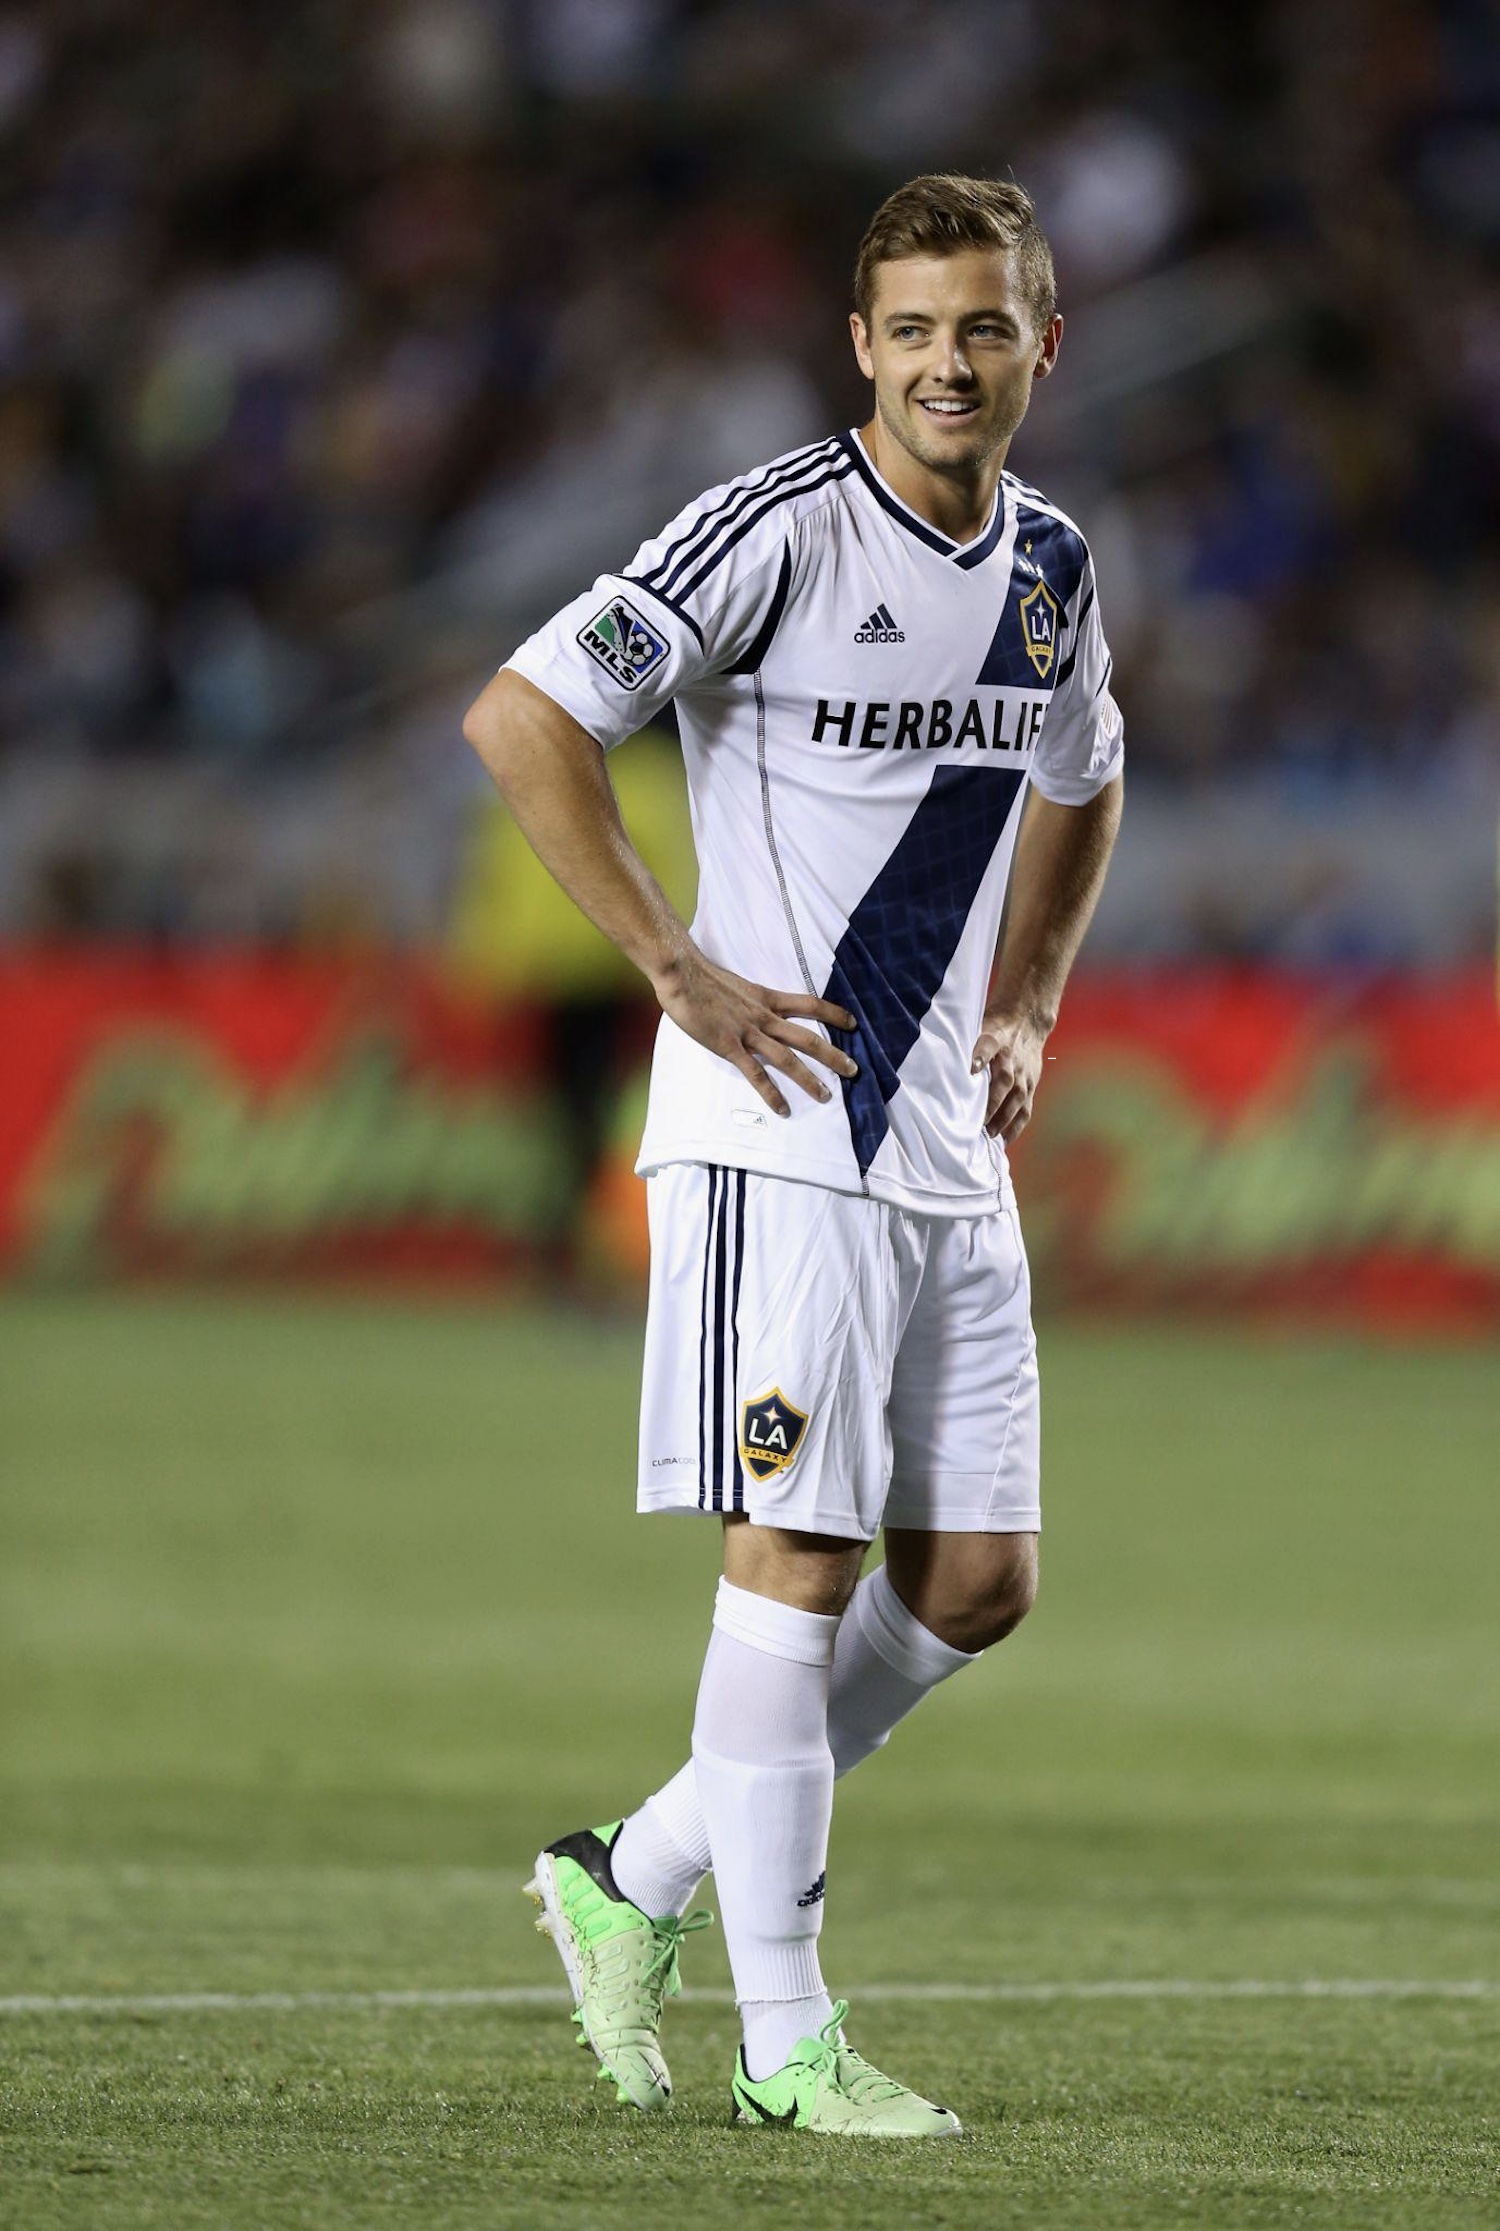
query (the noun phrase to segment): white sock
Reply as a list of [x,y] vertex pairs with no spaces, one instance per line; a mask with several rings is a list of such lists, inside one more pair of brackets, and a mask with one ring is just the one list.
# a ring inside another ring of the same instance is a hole
[[611,1868],[620,1893],[654,1918],[684,1913],[712,1862],[691,1758],[676,1775],[626,1820],[612,1851]]
[[[892,1729],[937,1685],[979,1658],[947,1644],[920,1623],[900,1600],[883,1565],[864,1576],[837,1631],[829,1694],[827,1732],[837,1778],[885,1744]],[[654,1916],[687,1909],[711,1863],[708,1837],[691,1760],[627,1821],[614,1847],[613,1870],[620,1892]]]
[[802,1998],[779,2001],[741,2001],[740,2006],[746,2074],[753,2080],[760,2082],[784,2066],[802,2039],[815,2038],[832,2017],[832,2002],[825,1990]]
[[890,1732],[932,1689],[964,1667],[978,1662],[979,1653],[965,1653],[946,1643],[924,1626],[899,1598],[883,1564],[862,1579],[841,1624],[830,1691],[828,1733],[837,1775],[842,1776],[887,1742]]
[[832,2015],[818,1960],[834,1775],[827,1737],[828,1691],[839,1619],[788,1606],[720,1581],[693,1729],[693,1761],[737,2000],[745,2022],[746,2071],[760,2079],[782,2066],[801,2037],[814,2034]]

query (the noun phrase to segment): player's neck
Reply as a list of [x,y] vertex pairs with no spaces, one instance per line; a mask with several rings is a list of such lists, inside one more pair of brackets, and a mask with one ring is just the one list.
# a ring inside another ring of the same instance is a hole
[[993,454],[970,472],[944,473],[924,465],[887,433],[878,414],[858,434],[881,477],[908,508],[955,543],[966,544],[982,534],[992,514],[1006,449]]

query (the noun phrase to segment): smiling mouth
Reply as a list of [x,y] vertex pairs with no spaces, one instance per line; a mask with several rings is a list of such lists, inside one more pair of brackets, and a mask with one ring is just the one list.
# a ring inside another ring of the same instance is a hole
[[947,422],[961,422],[979,411],[980,406],[977,400],[961,398],[918,398],[919,407],[929,416]]

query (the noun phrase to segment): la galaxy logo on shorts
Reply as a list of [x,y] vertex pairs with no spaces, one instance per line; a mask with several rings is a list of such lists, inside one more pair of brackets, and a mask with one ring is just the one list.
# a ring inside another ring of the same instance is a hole
[[808,1422],[808,1415],[787,1400],[778,1387],[765,1395],[741,1405],[740,1456],[754,1478],[762,1481],[791,1465]]
[[633,690],[667,655],[667,645],[624,598],[615,598],[578,633],[577,641],[624,689]]
[[1041,679],[1046,680],[1055,658],[1059,605],[1045,580],[1039,577],[1035,585],[1019,603],[1025,651]]

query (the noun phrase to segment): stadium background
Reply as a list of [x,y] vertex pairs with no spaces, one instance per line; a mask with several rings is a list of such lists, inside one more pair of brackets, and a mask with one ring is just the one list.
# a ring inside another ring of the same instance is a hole
[[[1496,2027],[1493,1561],[1500,1253],[1500,1048],[1494,1001],[1500,644],[1500,35],[1486,5],[1327,0],[1236,9],[1009,0],[439,0],[247,10],[61,0],[0,18],[0,1435],[3,1633],[0,1842],[14,2064],[0,2128],[32,2225],[74,2221],[85,2170],[120,2223],[284,2220],[581,2223],[642,2177],[660,2221],[707,2221],[660,2136],[623,2138],[561,2065],[551,2009],[333,2006],[275,2015],[141,2007],[165,1993],[525,1990],[551,1979],[498,1914],[535,1840],[672,1764],[700,1641],[708,1546],[625,1519],[643,1217],[630,1163],[652,1017],[623,969],[533,870],[458,735],[462,709],[518,636],[699,490],[862,411],[841,328],[854,241],[878,197],[922,167],[1011,170],[1033,190],[1056,251],[1068,336],[1013,458],[1089,531],[1130,741],[1127,825],[1019,1172],[1049,1373],[1049,1591],[1033,1628],[847,1804],[885,1873],[849,1854],[829,1940],[857,1979],[1107,1992],[1007,2002],[986,2145],[948,2185],[866,2180],[865,2209],[977,2206],[965,2175],[1020,2176],[1021,2221],[1120,2220],[1387,2222],[1487,2222],[1496,2130],[1477,2074]],[[684,904],[692,870],[671,737],[644,736],[614,760],[630,826]],[[953,2008],[914,2002],[878,2034],[973,2093]],[[579,1627],[615,1662],[636,1717],[623,1757],[593,1731]],[[748,2199],[845,2219],[788,2159]],[[723,2019],[682,2013],[684,2067],[716,2085]],[[998,1931],[962,1878],[982,1847],[1018,1919]],[[878,1933],[891,1880],[919,1911],[902,1957]],[[711,2179],[741,2174],[695,2122],[678,2157]],[[1171,1978],[1270,1998],[1110,1999]],[[1281,2003],[1320,1978],[1376,1995]]]

